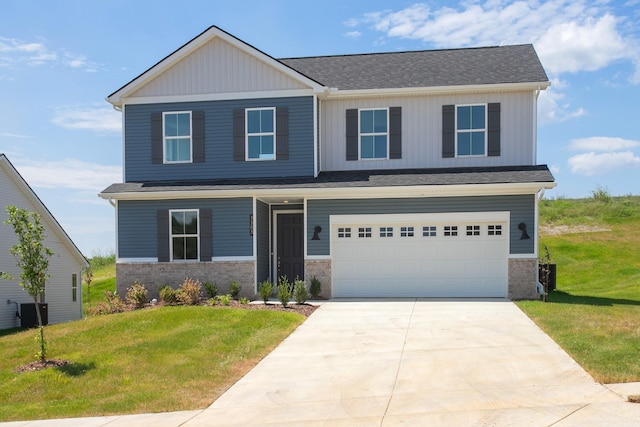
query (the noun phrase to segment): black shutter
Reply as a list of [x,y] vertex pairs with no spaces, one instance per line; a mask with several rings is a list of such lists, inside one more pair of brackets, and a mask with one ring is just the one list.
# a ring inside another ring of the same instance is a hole
[[455,105],[442,105],[442,158],[450,158],[455,157]]
[[245,161],[245,109],[234,109],[233,114],[233,161]]
[[193,156],[192,158],[194,163],[201,163],[205,161],[204,138],[204,111],[192,111],[192,140]]
[[158,262],[170,262],[169,237],[169,210],[157,210],[157,252]]
[[358,160],[358,152],[359,154],[358,145],[358,109],[346,109],[346,160],[349,161]]
[[276,160],[288,160],[289,156],[288,137],[288,107],[276,107]]
[[200,209],[199,213],[200,229],[200,261],[211,261],[212,255],[212,216],[211,209]]
[[390,107],[389,110],[389,159],[402,159],[401,121],[401,107]]
[[501,117],[500,103],[488,103],[488,156],[500,156],[501,150],[501,139],[500,135],[501,131]]
[[155,112],[151,114],[151,160],[153,164],[163,164],[163,141],[162,118],[162,112]]

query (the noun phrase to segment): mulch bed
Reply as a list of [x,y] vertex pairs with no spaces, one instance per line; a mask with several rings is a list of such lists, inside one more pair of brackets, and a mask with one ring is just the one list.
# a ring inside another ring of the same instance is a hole
[[59,359],[48,359],[43,362],[39,360],[19,367],[14,369],[14,372],[22,373],[25,372],[33,372],[52,367],[57,368],[64,366],[72,362],[60,359]]
[[290,303],[287,307],[283,307],[280,303],[270,302],[267,304],[254,302],[247,304],[240,304],[239,301],[232,300],[228,306],[217,304],[214,306],[219,307],[227,307],[251,310],[267,310],[289,312],[293,312],[298,313],[307,317],[311,315],[319,306],[306,303],[304,304]]

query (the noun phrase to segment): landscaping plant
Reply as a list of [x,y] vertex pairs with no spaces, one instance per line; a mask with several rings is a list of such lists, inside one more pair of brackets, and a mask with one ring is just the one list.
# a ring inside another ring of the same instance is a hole
[[260,283],[258,288],[258,292],[265,305],[267,304],[269,299],[273,292],[273,285],[270,280],[267,279]]
[[320,295],[321,291],[321,283],[319,279],[318,280],[316,276],[312,276],[309,291],[311,295],[312,298],[315,299]]
[[241,284],[237,281],[231,281],[229,287],[229,293],[233,299],[237,299],[241,289]]
[[202,285],[205,290],[205,291],[210,298],[214,298],[217,294],[218,290],[216,285],[214,284],[216,283],[206,282],[202,284]]
[[287,307],[291,298],[291,286],[286,276],[281,276],[278,278],[277,299],[282,303],[283,307]]
[[177,295],[177,291],[169,285],[164,285],[159,291],[159,299],[163,304],[168,305],[174,305],[178,303]]
[[126,299],[127,303],[131,304],[136,308],[143,308],[148,301],[148,292],[145,286],[139,282],[135,281],[131,287],[127,289]]
[[200,281],[190,278],[186,278],[177,291],[177,298],[180,303],[186,305],[196,305],[200,303],[201,297],[201,290],[202,286]]
[[297,279],[294,281],[293,298],[297,304],[304,304],[308,298],[308,292],[305,284],[303,280]]

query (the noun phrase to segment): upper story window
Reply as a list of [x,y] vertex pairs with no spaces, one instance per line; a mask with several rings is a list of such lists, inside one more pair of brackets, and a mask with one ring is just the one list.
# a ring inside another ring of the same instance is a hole
[[191,112],[164,112],[163,118],[164,163],[185,163],[192,162],[192,135]]
[[457,156],[484,156],[486,153],[487,116],[486,111],[486,105],[462,105],[456,107],[456,127],[457,145],[456,143]]
[[388,109],[368,109],[359,111],[360,116],[359,125],[360,155],[360,159],[387,159],[388,155]]
[[171,210],[170,213],[170,248],[171,252],[170,259],[173,261],[192,261],[199,260],[199,211],[197,210]]
[[247,160],[275,160],[275,155],[276,125],[275,121],[276,113],[275,108],[262,108],[258,109],[246,109],[246,128]]

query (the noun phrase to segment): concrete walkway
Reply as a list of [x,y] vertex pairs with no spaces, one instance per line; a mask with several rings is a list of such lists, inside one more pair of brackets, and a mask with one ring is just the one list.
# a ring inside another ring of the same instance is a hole
[[640,384],[605,387],[596,382],[512,303],[504,300],[336,300],[325,303],[272,353],[205,410],[172,413],[7,423],[0,425],[38,427],[61,426],[189,426],[413,426],[637,426],[640,422],[640,404],[627,403],[621,394],[640,394]]

